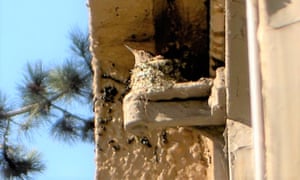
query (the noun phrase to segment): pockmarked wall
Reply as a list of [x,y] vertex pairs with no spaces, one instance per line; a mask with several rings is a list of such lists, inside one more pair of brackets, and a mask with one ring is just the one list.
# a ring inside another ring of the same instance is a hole
[[123,126],[122,100],[128,91],[130,72],[134,64],[134,56],[123,46],[126,44],[133,48],[146,50],[169,57],[175,55],[189,65],[190,69],[184,73],[185,79],[196,80],[209,74],[208,61],[209,38],[207,12],[207,5],[204,0],[181,0],[173,1],[139,0],[130,0],[126,1],[120,0],[103,0],[99,1],[89,0],[90,16],[91,48],[93,55],[94,85],[93,83],[94,95],[95,127],[96,179],[203,179],[227,179],[227,163],[223,151],[224,143],[222,134],[223,127],[181,127],[159,128],[145,133],[145,136],[136,136],[126,131]]

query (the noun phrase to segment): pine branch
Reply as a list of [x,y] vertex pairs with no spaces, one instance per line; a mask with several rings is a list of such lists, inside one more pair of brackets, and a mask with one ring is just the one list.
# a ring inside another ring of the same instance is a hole
[[52,105],[51,103],[52,107],[58,110],[59,110],[65,114],[66,114],[74,118],[83,122],[87,121],[87,119],[82,118],[64,109],[52,103]]
[[91,120],[87,121],[85,121],[84,125],[81,129],[82,133],[82,139],[83,141],[94,142],[94,130],[95,126],[93,118]]
[[58,120],[57,121],[53,126],[51,130],[51,134],[56,138],[65,142],[74,142],[79,139],[80,139],[81,134],[80,136],[79,127],[80,127],[76,121],[74,121],[70,115],[66,114],[64,114],[63,117]]
[[8,137],[10,128],[10,124],[9,120],[6,120],[6,125],[5,130],[3,136],[3,145],[5,148],[7,141],[8,143]]
[[41,159],[40,154],[35,151],[30,151],[32,152],[26,153],[22,152],[23,148],[10,145],[4,145],[1,155],[2,155],[1,169],[1,174],[6,178],[13,179],[17,178],[22,179],[29,179],[29,175],[33,173],[40,173],[45,169],[45,165],[41,162],[40,157]]
[[90,87],[89,80],[88,78],[91,76],[90,72],[83,75],[82,70],[81,72],[77,65],[69,61],[68,61],[62,66],[64,67],[58,67],[54,70],[50,72],[49,77],[49,86],[56,92],[65,92],[64,97],[68,99],[78,96],[78,95],[83,96],[83,94],[82,90],[88,87]]
[[[24,76],[24,84],[20,88],[23,102],[22,106],[15,109],[8,109],[5,104],[1,95],[0,98],[0,136],[2,143],[0,146],[0,171],[4,178],[13,179],[27,179],[32,173],[41,172],[46,168],[40,161],[40,154],[34,151],[28,152],[24,152],[23,147],[13,145],[9,143],[9,139],[12,129],[18,126],[27,130],[35,123],[32,122],[41,123],[40,118],[47,118],[51,110],[57,110],[63,113],[63,117],[53,124],[52,130],[53,135],[68,142],[80,139],[84,141],[93,141],[94,134],[94,123],[93,119],[86,119],[79,116],[56,104],[56,102],[64,98],[68,98],[73,97],[77,98],[86,96],[90,97],[91,91],[90,86],[91,76],[93,73],[91,62],[92,56],[89,50],[89,35],[78,31],[70,34],[72,42],[71,49],[76,55],[76,60],[82,60],[77,65],[74,61],[65,63],[62,68],[58,67],[51,71],[44,69],[41,62],[31,65],[27,64],[27,75]],[[24,114],[29,115],[29,120],[20,122],[11,118]],[[38,117],[40,121],[33,121]],[[10,124],[12,127],[10,130]]]
[[6,112],[0,112],[0,117],[6,118],[10,118],[15,116],[29,112],[38,105],[41,106],[43,106],[52,101],[54,101],[58,99],[65,94],[64,93],[64,92],[61,93],[56,95],[52,97],[48,100],[49,99],[44,99],[44,101],[42,102],[35,103],[24,106],[18,109]]
[[11,120],[7,118],[6,123],[5,131],[3,135],[3,139],[2,146],[0,146],[1,151],[0,156],[0,160],[1,174],[5,179],[7,178],[12,179],[16,178],[23,179],[28,179],[30,174],[38,172],[42,172],[45,168],[45,165],[41,162],[40,158],[40,154],[35,151],[32,151],[28,153],[24,153],[24,148],[11,145],[8,145],[10,126]]
[[93,73],[91,62],[92,56],[90,51],[89,50],[90,43],[89,42],[89,35],[88,33],[84,33],[79,30],[75,28],[75,29],[72,30],[70,34],[70,38],[72,42],[71,49],[76,55],[82,58],[83,58],[84,61],[86,66],[91,71],[89,72]]

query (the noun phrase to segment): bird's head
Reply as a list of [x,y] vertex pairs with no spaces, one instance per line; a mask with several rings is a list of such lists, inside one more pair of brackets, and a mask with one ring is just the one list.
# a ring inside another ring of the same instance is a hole
[[135,66],[139,64],[147,62],[151,60],[152,57],[153,59],[153,55],[149,52],[142,50],[137,50],[130,47],[126,45],[123,45],[134,55],[135,59]]

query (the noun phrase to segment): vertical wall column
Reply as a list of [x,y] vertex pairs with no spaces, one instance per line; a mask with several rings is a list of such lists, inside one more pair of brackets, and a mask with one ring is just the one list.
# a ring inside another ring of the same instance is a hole
[[227,105],[227,122],[226,126],[227,130],[227,145],[229,164],[229,172],[231,180],[247,179],[252,180],[254,175],[253,170],[253,163],[252,132],[250,114],[249,80],[248,73],[247,43],[246,20],[245,2],[241,0],[235,1],[226,1],[226,5],[225,12],[226,16],[225,20],[226,24],[226,69]]
[[263,108],[264,112],[264,121],[266,157],[266,179],[274,180],[287,179],[299,179],[300,157],[300,133],[299,129],[300,125],[300,115],[299,111],[300,103],[300,95],[299,97],[300,87],[299,73],[300,65],[300,38],[299,34],[300,30],[300,1],[294,0],[259,0],[259,18],[258,35],[260,51],[260,57],[262,81]]

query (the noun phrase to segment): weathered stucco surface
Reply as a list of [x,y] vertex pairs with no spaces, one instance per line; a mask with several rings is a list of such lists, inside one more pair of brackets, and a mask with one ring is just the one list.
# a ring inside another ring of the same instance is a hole
[[267,1],[259,0],[257,8],[259,13],[258,33],[257,34],[260,51],[259,57],[261,66],[262,84],[263,107],[265,151],[265,160],[266,170],[265,175],[266,179],[299,179],[300,155],[300,139],[299,123],[300,117],[299,113],[300,101],[299,95],[300,89],[299,73],[300,65],[299,57],[300,55],[299,46],[300,38],[299,34],[300,28],[300,19],[299,12],[300,10],[299,1]]
[[249,78],[248,69],[248,58],[246,22],[246,15],[245,0],[237,0],[235,1],[227,1],[225,10],[226,18],[226,74],[227,76],[226,81],[227,93],[226,91],[227,99],[227,121],[226,125],[227,133],[227,140],[230,178],[233,180],[237,180],[241,179],[246,180],[250,180],[254,179],[253,152],[252,129],[251,125],[250,112]]
[[127,91],[130,72],[134,64],[134,58],[124,46],[126,44],[134,48],[147,50],[170,57],[175,56],[186,62],[189,66],[184,75],[186,79],[195,80],[202,76],[208,75],[208,39],[206,6],[203,0],[181,0],[173,1],[139,0],[103,0],[89,0],[90,9],[91,49],[93,54],[94,84],[93,83],[95,110],[96,172],[96,179],[202,179],[227,179],[227,163],[224,156],[222,128],[213,127],[209,128],[176,127],[164,129],[160,128],[147,132],[145,136],[138,137],[125,131],[123,125],[122,100]]

